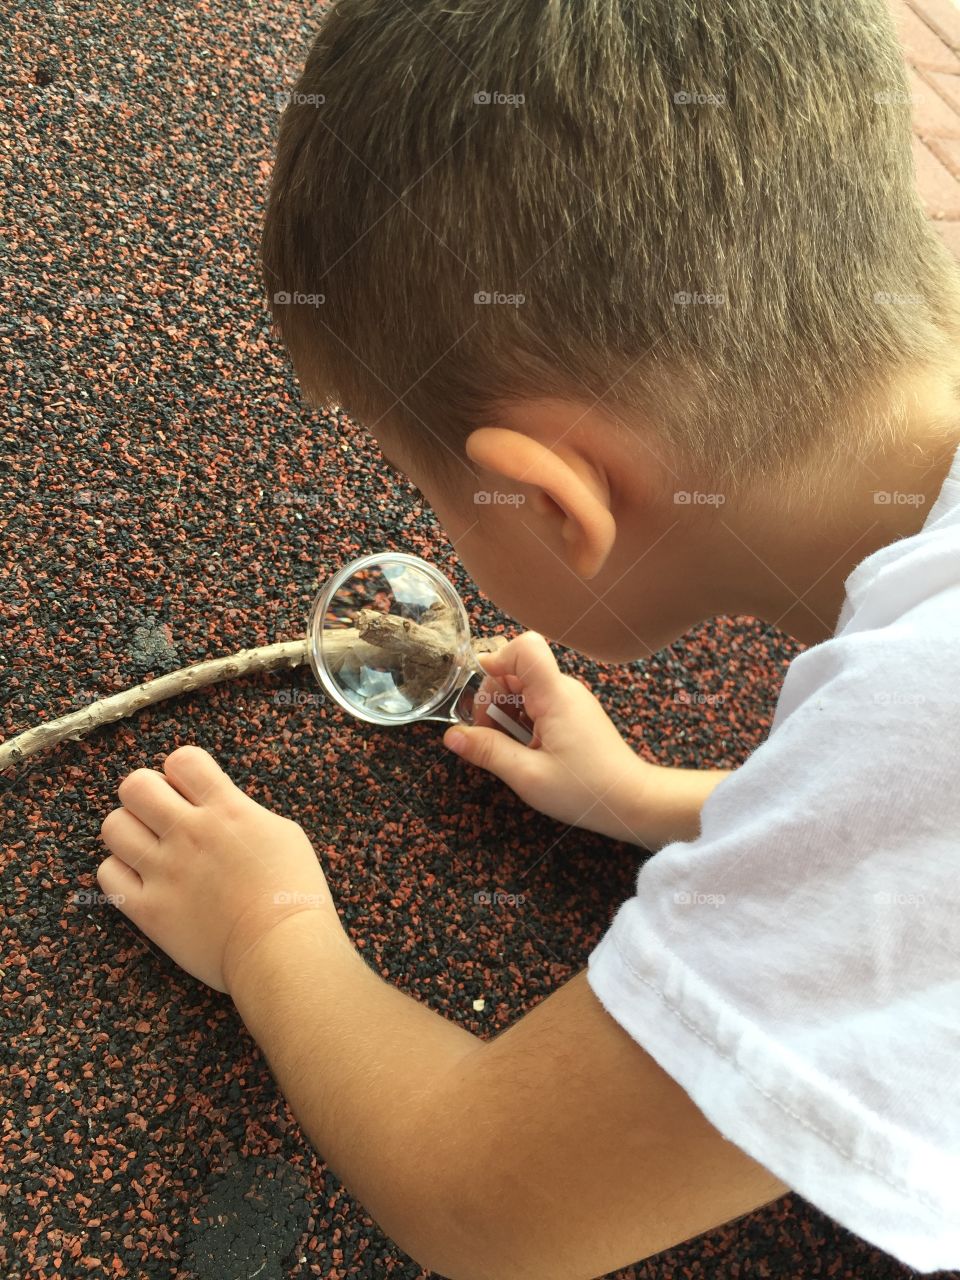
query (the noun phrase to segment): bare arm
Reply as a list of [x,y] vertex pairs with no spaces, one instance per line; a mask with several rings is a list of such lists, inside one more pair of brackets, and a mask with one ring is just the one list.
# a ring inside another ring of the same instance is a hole
[[[733,770],[704,770],[654,766],[656,773],[645,775],[643,789],[637,792],[637,813],[624,815],[627,829],[632,828],[643,837],[635,842],[656,850],[673,841],[696,839],[700,831],[700,816],[703,805],[719,784],[732,774]],[[648,800],[651,795],[657,797],[654,804]]]
[[455,1280],[585,1280],[640,1260],[782,1196],[787,1188],[716,1131],[684,1092],[602,1008],[581,973],[494,1040],[484,1043],[384,982],[365,965],[344,935],[322,927],[309,911],[278,927],[244,958],[232,984],[233,996],[308,1137],[390,1236],[421,1264]]
[[262,1049],[308,1137],[389,1234],[419,1262],[456,1280],[585,1280],[660,1251],[781,1195],[785,1187],[716,1131],[686,1094],[601,1006],[581,973],[490,1042],[483,1042],[382,980],[363,962],[340,921],[315,850],[299,825],[265,808],[237,788],[207,751],[190,744],[167,755],[161,772],[139,768],[124,778],[100,832],[110,855],[98,866],[97,880],[129,919],[189,973],[231,996]]

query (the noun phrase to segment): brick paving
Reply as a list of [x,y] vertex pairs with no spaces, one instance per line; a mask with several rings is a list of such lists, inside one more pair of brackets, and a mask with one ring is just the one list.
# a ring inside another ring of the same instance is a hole
[[914,149],[918,187],[927,212],[956,256],[960,259],[960,5],[954,0],[892,0],[892,7],[899,35],[909,66],[914,115]]

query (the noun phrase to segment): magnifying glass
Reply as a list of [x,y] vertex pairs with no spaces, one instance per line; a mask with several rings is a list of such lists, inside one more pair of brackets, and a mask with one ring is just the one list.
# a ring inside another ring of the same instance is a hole
[[[473,700],[485,676],[474,655],[468,616],[456,589],[440,571],[423,559],[403,553],[376,553],[356,559],[343,567],[323,586],[312,607],[307,630],[308,655],[314,675],[335,703],[363,721],[380,725],[399,725],[421,720],[473,724]],[[532,739],[532,725],[517,702],[515,718],[491,701],[483,708],[491,720],[527,746]]]

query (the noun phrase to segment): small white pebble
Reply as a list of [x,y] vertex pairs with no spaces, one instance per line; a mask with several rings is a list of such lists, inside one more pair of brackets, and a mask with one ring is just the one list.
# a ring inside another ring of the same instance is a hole
[[485,999],[483,998],[473,999],[472,1006],[475,1011],[483,1011],[485,1007]]

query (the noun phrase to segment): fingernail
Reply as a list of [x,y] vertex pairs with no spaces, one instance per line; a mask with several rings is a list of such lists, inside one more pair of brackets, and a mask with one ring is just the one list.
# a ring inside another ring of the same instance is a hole
[[467,745],[467,738],[462,732],[456,731],[452,731],[445,737],[445,745],[455,753],[462,753]]

